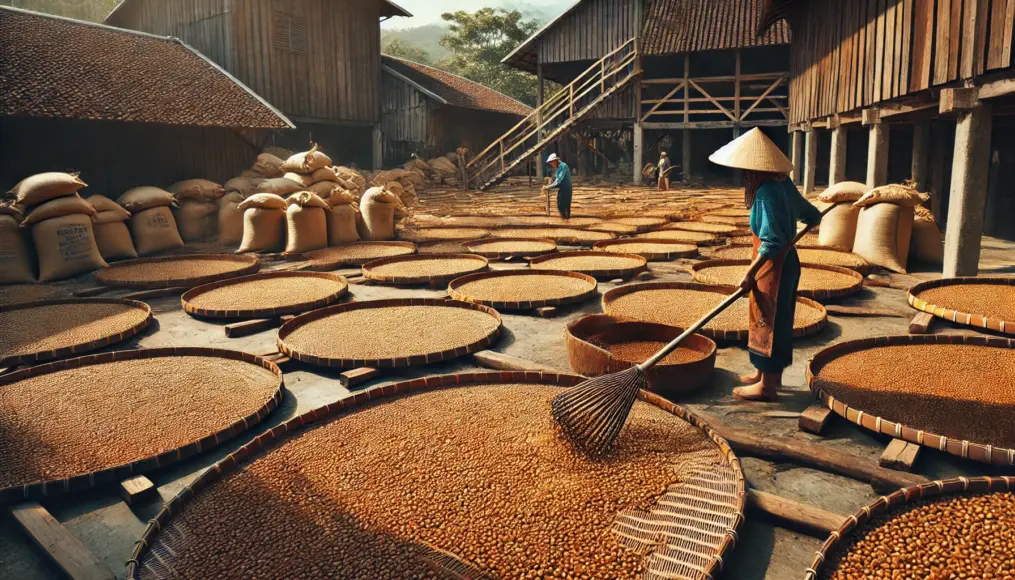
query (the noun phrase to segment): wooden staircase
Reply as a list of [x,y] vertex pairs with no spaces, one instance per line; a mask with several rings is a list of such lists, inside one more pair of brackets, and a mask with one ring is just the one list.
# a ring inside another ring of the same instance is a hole
[[485,190],[499,183],[517,166],[529,160],[549,144],[565,135],[596,108],[621,90],[640,74],[639,42],[636,36],[605,56],[580,75],[570,84],[555,94],[527,117],[472,159],[467,166],[469,187]]

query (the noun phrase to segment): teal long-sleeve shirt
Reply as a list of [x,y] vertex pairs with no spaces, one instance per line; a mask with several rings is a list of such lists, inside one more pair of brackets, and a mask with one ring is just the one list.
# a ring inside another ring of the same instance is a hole
[[548,186],[548,189],[560,189],[562,193],[570,194],[572,190],[572,185],[571,174],[568,165],[562,161],[556,169],[554,181]]
[[759,188],[751,209],[750,222],[751,229],[761,241],[759,254],[768,260],[776,257],[793,239],[797,232],[797,222],[802,221],[809,225],[817,225],[821,218],[820,211],[803,197],[788,178],[783,181],[767,180]]

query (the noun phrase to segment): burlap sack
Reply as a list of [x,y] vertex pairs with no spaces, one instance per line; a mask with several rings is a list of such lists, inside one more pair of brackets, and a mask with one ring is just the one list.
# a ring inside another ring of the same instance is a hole
[[244,217],[244,211],[239,209],[239,205],[244,201],[243,196],[236,192],[232,192],[227,194],[219,200],[218,222],[219,242],[228,245],[238,244],[243,240]]
[[351,168],[343,166],[336,166],[334,169],[338,176],[345,180],[350,182],[355,185],[357,189],[356,193],[360,194],[366,190],[367,180],[361,172]]
[[252,170],[262,175],[266,178],[272,178],[281,177],[284,172],[280,170],[284,160],[268,152],[258,155],[252,168]]
[[943,235],[932,214],[923,208],[917,205],[915,214],[910,252],[910,258],[931,264],[942,264],[944,257],[944,242]]
[[857,207],[866,207],[881,203],[890,203],[911,208],[929,200],[929,194],[919,192],[912,188],[906,186],[895,184],[891,184],[875,188],[866,193],[858,200],[853,204]]
[[129,227],[138,255],[145,255],[153,254],[183,247],[184,243],[177,228],[177,224],[170,208],[166,206],[160,206],[147,209],[133,214],[129,222]]
[[217,228],[217,215],[218,206],[216,202],[205,199],[199,199],[188,198],[179,201],[179,207],[172,210],[182,239],[186,242],[198,241],[213,236]]
[[325,208],[293,203],[287,210],[287,226],[288,230],[286,253],[295,254],[326,248],[328,244],[328,220]]
[[818,195],[817,200],[827,203],[834,203],[855,202],[868,192],[866,184],[858,182],[848,181],[844,181],[833,185]]
[[256,186],[261,180],[260,178],[236,177],[227,181],[224,185],[226,193],[233,192],[237,192],[245,197],[255,192]]
[[312,175],[312,183],[315,183],[325,181],[337,182],[340,176],[335,167],[327,166],[316,170]]
[[292,151],[281,147],[275,146],[268,146],[263,149],[263,153],[272,155],[282,160],[287,159],[293,155]]
[[41,204],[52,199],[73,194],[87,185],[75,173],[49,172],[30,176],[20,181],[7,193],[16,198],[17,204],[26,207],[30,207]]
[[286,196],[304,189],[303,184],[287,178],[278,178],[262,180],[255,185],[255,192],[260,193],[267,193],[285,197]]
[[831,246],[850,250],[853,246],[857,231],[857,220],[861,209],[853,207],[850,203],[840,203],[822,218],[818,235],[819,244],[823,246]]
[[129,212],[133,214],[152,208],[170,206],[176,203],[175,196],[170,192],[154,187],[145,186],[131,189],[126,192],[118,198],[117,203]]
[[215,200],[225,194],[225,187],[205,179],[191,179],[178,182],[171,185],[168,189],[178,200],[187,199],[210,199]]
[[360,207],[362,216],[361,227],[359,233],[362,239],[369,241],[394,240],[394,218],[398,197],[381,187],[375,187],[366,191],[361,200]]
[[284,178],[300,184],[301,189],[305,189],[314,183],[313,176],[308,174],[299,174],[290,172],[283,175]]
[[244,211],[249,208],[272,209],[285,209],[287,206],[286,200],[279,196],[274,194],[256,194],[245,199],[239,204],[238,209]]
[[[120,217],[120,221],[125,221],[130,218],[130,213],[114,201],[102,195],[92,195],[85,200],[92,205],[99,215],[111,212]],[[110,216],[106,215],[104,219],[109,220]]]
[[304,207],[313,207],[317,208],[330,209],[329,203],[322,198],[308,191],[295,193],[287,199],[287,207],[295,204]]
[[315,143],[309,151],[297,153],[289,157],[282,165],[280,169],[284,172],[290,172],[302,174],[311,174],[318,169],[332,164],[332,160],[325,154],[318,150],[318,146]]
[[[138,255],[134,247],[128,227],[122,220],[101,223],[93,223],[96,244],[103,259],[107,261],[136,258]],[[101,212],[108,214],[113,212]]]
[[333,207],[328,217],[328,241],[329,245],[336,245],[359,241],[360,237],[357,227],[357,219],[359,212],[356,206],[352,204],[341,204]]
[[914,211],[912,207],[904,207],[889,203],[881,203],[861,209],[859,214],[853,252],[863,257],[870,263],[898,273],[906,273],[914,222]]
[[84,214],[71,214],[40,222],[32,226],[32,235],[39,261],[39,281],[44,282],[68,278],[99,269],[108,265],[103,259],[99,252],[94,235],[91,217]]
[[20,229],[18,217],[7,213],[0,213],[0,285],[6,284],[30,283],[35,281],[32,256],[25,238],[25,230]]
[[285,248],[286,226],[286,210],[252,207],[244,211],[244,219],[243,236],[240,247],[236,253],[263,251],[268,252],[277,252]]
[[[115,211],[116,210],[99,211],[93,218],[93,224],[96,225],[111,223],[121,223],[129,220],[130,216],[125,210]],[[126,217],[123,215],[126,213]]]
[[329,198],[334,193],[337,191],[342,191],[343,187],[339,183],[331,181],[319,181],[309,186],[307,190],[325,199]]
[[96,217],[97,213],[94,207],[76,193],[71,195],[53,199],[35,207],[22,222],[23,227],[31,225],[46,220],[73,214],[83,214],[92,217]]

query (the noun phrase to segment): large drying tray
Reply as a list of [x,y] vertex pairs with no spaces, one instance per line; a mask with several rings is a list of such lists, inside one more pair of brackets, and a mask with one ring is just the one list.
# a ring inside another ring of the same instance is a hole
[[647,260],[642,256],[635,254],[628,254],[598,250],[596,251],[584,251],[562,252],[536,258],[530,261],[530,267],[535,270],[552,270],[576,272],[599,278],[627,278],[647,270]]
[[121,481],[131,475],[160,469],[213,448],[260,422],[282,403],[283,377],[277,366],[259,357],[235,351],[200,348],[166,348],[103,353],[35,366],[0,377],[0,417],[18,417],[17,429],[7,429],[0,441],[0,502],[49,496]]
[[239,319],[268,318],[307,312],[330,305],[340,300],[348,291],[348,283],[345,278],[332,274],[312,272],[272,272],[230,279],[197,287],[183,294],[181,300],[184,311],[193,316],[220,319]]
[[256,273],[259,269],[260,263],[257,257],[249,255],[208,254],[210,255],[186,255],[136,259],[117,263],[99,270],[96,275],[96,279],[99,284],[112,287],[135,289],[153,289],[197,286],[225,279]]
[[668,261],[683,258],[692,258],[698,256],[698,246],[693,243],[682,243],[674,241],[645,239],[623,239],[610,241],[598,242],[594,245],[594,249],[607,252],[617,252],[635,254],[639,255],[649,261]]
[[582,302],[593,297],[597,291],[597,283],[594,277],[579,273],[548,270],[507,270],[469,275],[452,281],[449,285],[448,294],[456,300],[486,305],[499,310],[527,310],[541,307],[565,305]]
[[935,280],[917,284],[908,292],[908,302],[913,308],[955,323],[1011,335],[1015,335],[1015,277],[961,277]]
[[435,253],[385,258],[369,262],[362,267],[363,277],[385,284],[400,285],[430,284],[432,285],[445,284],[458,277],[487,270],[489,261],[485,258],[477,255],[457,253]]
[[[843,267],[853,270],[864,276],[868,275],[870,270],[870,264],[862,257],[849,251],[833,247],[811,246],[796,245],[796,249],[800,260],[804,265],[815,264]],[[713,254],[714,258],[724,260],[753,260],[753,246],[749,244],[734,244],[730,246],[716,249]]]
[[488,238],[467,243],[467,247],[469,252],[491,259],[498,259],[539,256],[555,252],[558,246],[553,240],[545,239],[511,238]]
[[508,227],[491,232],[491,237],[514,239],[524,238],[533,239],[549,239],[563,245],[579,245],[590,246],[597,242],[614,239],[615,234],[565,227]]
[[[849,296],[862,290],[864,277],[855,271],[841,267],[813,264],[802,264],[797,295],[819,300],[830,300]],[[737,285],[741,281],[751,265],[751,260],[707,260],[692,266],[694,280],[701,283],[716,285]]]
[[361,266],[366,263],[375,260],[390,257],[416,254],[417,249],[414,244],[407,242],[385,241],[365,241],[348,243],[310,252],[306,256],[308,260],[308,269],[315,271],[326,271],[335,270],[345,266]]
[[[483,566],[502,567],[483,572],[502,578],[505,566],[530,567],[533,563],[502,549],[502,533],[473,533],[480,525],[500,529],[512,523],[475,516],[491,499],[500,506],[505,493],[512,494],[506,504],[576,501],[552,498],[551,491],[575,485],[574,471],[612,473],[620,469],[641,469],[642,454],[620,455],[611,463],[542,461],[538,471],[531,467],[531,453],[556,454],[566,443],[553,437],[548,402],[558,388],[577,385],[583,377],[539,372],[494,372],[434,376],[368,389],[297,417],[263,434],[205,472],[167,504],[147,526],[128,563],[128,579],[153,580],[184,573],[197,577],[216,577],[224,571],[257,570],[265,575],[360,577],[382,580],[434,574],[429,568],[437,550],[450,550],[469,562],[478,551],[492,554]],[[651,576],[703,580],[717,576],[733,548],[744,517],[746,486],[740,464],[728,444],[682,407],[643,391],[630,419],[638,429],[625,431],[618,444],[652,449],[648,456],[664,453],[679,439],[690,451],[676,454],[671,467],[634,478],[649,483],[614,489],[629,501],[579,502],[583,505],[616,505],[606,518],[590,519],[576,514],[544,524],[549,535],[562,526],[583,539],[573,551],[545,550],[546,537],[538,532],[516,538],[518,547],[541,554],[540,567],[569,566],[562,558],[578,559],[581,566],[590,566],[605,552],[644,567]],[[594,498],[609,492],[580,483],[580,494]],[[498,426],[507,421],[532,425],[523,432]],[[422,523],[439,514],[448,524],[440,529]],[[496,446],[480,455],[469,453],[470,445]],[[542,481],[550,489],[518,482],[518,477]],[[475,485],[453,483],[457,477],[476,479]],[[510,462],[521,462],[517,469],[503,469]],[[658,498],[650,513],[642,509]],[[498,453],[497,448],[526,451]],[[374,515],[364,520],[364,508]]]

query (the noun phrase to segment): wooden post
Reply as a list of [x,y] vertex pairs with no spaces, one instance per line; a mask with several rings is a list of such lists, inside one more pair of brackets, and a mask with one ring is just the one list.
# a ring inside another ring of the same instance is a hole
[[682,130],[682,167],[683,183],[688,183],[691,176],[691,130],[686,128]]
[[636,119],[634,124],[633,137],[633,181],[635,185],[642,185],[642,169],[644,166],[643,152],[644,140],[644,133],[642,124]]
[[[545,101],[545,89],[542,62],[537,55],[537,91],[536,112],[537,140],[542,141],[542,130],[537,128],[542,125],[542,117],[541,108]],[[539,149],[536,154],[536,177],[540,184],[543,182],[545,170],[543,160],[545,159],[543,150]]]
[[813,192],[815,188],[817,148],[817,134],[814,128],[811,128],[805,132],[805,161],[803,191],[805,195]]
[[379,124],[373,127],[372,136],[372,157],[373,171],[377,172],[382,170],[383,166],[383,133]]
[[929,186],[928,168],[930,139],[930,124],[927,122],[918,123],[913,126],[913,143],[911,165],[911,178],[915,183],[915,187],[920,191],[927,191]]
[[889,151],[888,130],[881,122],[878,109],[865,109],[862,113],[862,124],[869,127],[870,134],[868,150],[867,174],[866,185],[870,188],[887,184],[888,159]]
[[845,181],[846,173],[847,135],[847,131],[845,127],[840,124],[832,129],[832,137],[830,161],[829,172],[829,186]]
[[742,62],[741,55],[741,50],[737,48],[735,55],[735,72],[734,79],[735,89],[734,102],[734,115],[738,126],[735,132],[735,136],[739,136],[739,123],[741,120],[741,66]]
[[[744,182],[743,171],[739,169],[734,169],[733,174],[734,184],[739,185]],[[734,140],[740,137],[741,133],[741,129],[738,125],[733,128],[732,132],[732,136]],[[739,57],[739,51],[738,54]]]
[[932,146],[932,162],[930,170],[931,209],[939,226],[946,226],[945,202],[948,192],[947,185],[945,181],[945,169],[947,150],[944,135],[945,128],[941,122],[934,122],[931,130]]
[[792,181],[798,185],[802,184],[803,164],[803,135],[802,131],[794,131],[790,134],[792,135],[791,155],[794,168],[791,177]]
[[689,95],[690,85],[689,77],[690,69],[690,56],[685,54],[684,59],[683,93],[683,104],[684,106],[683,123],[690,123],[689,115],[690,105]]
[[[956,126],[955,142],[945,242],[943,277],[977,276],[983,231],[990,157],[990,147],[992,124],[992,110],[990,105],[978,100],[971,101],[956,98],[953,93],[964,89],[943,89],[941,95],[942,113],[958,111],[959,117]],[[952,106],[946,108],[946,101],[951,96]]]

